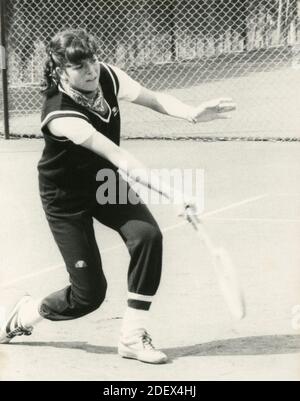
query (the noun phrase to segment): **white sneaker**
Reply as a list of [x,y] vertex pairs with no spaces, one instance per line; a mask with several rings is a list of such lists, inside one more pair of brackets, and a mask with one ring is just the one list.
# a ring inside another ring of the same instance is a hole
[[152,343],[152,340],[147,331],[143,329],[140,329],[135,331],[129,336],[121,338],[118,347],[118,352],[121,357],[126,358],[135,359],[143,362],[155,364],[161,364],[166,363],[168,359],[166,355],[162,352],[155,349]]
[[8,316],[4,321],[0,329],[0,344],[6,344],[10,342],[14,337],[23,335],[28,336],[32,334],[33,327],[26,328],[21,325],[20,321],[19,312],[21,307],[32,299],[30,296],[27,295],[21,298],[21,299],[15,306]]

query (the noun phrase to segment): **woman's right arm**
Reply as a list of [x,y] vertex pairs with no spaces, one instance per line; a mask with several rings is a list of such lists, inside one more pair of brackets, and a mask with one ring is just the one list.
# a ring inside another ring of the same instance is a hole
[[86,121],[75,117],[62,117],[64,118],[54,119],[48,123],[48,127],[51,133],[58,137],[66,137],[78,145],[80,145],[106,159],[114,165],[129,178],[134,181],[146,186],[170,200],[174,201],[178,204],[188,204],[189,200],[177,189],[170,187],[170,185],[162,180],[129,152],[116,145],[110,140],[93,128],[93,126]]

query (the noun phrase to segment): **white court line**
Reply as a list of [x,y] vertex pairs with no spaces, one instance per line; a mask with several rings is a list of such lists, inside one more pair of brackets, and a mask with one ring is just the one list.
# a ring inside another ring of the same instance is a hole
[[270,193],[269,196],[280,197],[300,197],[300,193]]
[[[264,194],[262,195],[250,198],[247,199],[242,201],[231,204],[225,207],[221,208],[208,212],[199,215],[200,220],[205,219],[213,215],[241,206],[245,204],[254,202],[260,200],[269,196],[268,194]],[[187,221],[183,221],[183,222],[167,227],[161,231],[164,233],[189,224]]]
[[207,218],[205,217],[211,216],[218,213],[232,209],[245,204],[254,202],[260,200],[269,196],[269,194],[264,194],[262,195],[250,198],[247,199],[239,202],[234,203],[225,207],[209,212],[205,213],[202,215],[200,215],[200,219],[203,217]]
[[222,221],[241,222],[258,222],[265,223],[263,222],[272,223],[300,223],[300,219],[295,219],[267,218],[225,218],[211,217],[213,218],[208,218],[205,220],[212,221]]
[[[5,283],[0,285],[1,289],[9,287],[13,285],[31,278],[34,278],[47,273],[63,268],[65,264],[59,264],[35,273],[28,274],[20,277],[19,278]],[[242,205],[266,198],[269,194],[264,194],[262,195],[246,199],[242,201],[231,204],[225,207],[214,210],[200,215],[201,219],[220,213],[224,211],[232,209]],[[164,233],[170,231],[188,224],[190,224],[186,221],[181,222],[181,223],[167,227],[161,230]],[[124,246],[123,244],[121,244],[102,250],[101,253],[104,254],[120,248]]]

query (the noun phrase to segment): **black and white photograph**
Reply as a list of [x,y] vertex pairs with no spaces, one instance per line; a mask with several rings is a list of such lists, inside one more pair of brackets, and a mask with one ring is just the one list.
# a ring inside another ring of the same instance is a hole
[[173,396],[199,398],[199,381],[300,381],[300,0],[0,0],[0,382],[28,381],[101,382],[97,396],[130,397]]

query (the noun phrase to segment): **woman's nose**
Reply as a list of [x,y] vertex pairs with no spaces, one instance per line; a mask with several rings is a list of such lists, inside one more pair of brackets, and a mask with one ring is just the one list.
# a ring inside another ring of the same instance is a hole
[[89,74],[94,74],[95,70],[95,65],[94,67],[93,63],[89,62],[86,62],[85,69],[86,73]]
[[91,74],[92,73],[92,69],[90,64],[88,62],[87,64],[86,62],[85,71],[87,74]]

